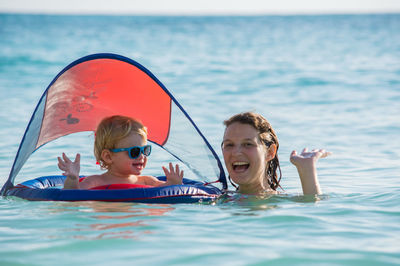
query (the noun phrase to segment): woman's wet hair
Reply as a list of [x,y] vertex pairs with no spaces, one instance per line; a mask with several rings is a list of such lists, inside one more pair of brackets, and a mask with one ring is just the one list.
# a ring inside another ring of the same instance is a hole
[[[255,128],[259,133],[258,135],[261,142],[268,148],[272,144],[276,144],[276,153],[274,158],[268,162],[266,173],[265,180],[271,189],[275,190],[280,187],[280,182],[282,175],[279,162],[278,156],[278,152],[279,144],[277,136],[270,123],[262,115],[252,112],[244,112],[235,115],[228,119],[224,121],[224,125],[227,127],[236,122],[243,124],[248,124]],[[279,177],[278,174],[278,169],[279,171]]]

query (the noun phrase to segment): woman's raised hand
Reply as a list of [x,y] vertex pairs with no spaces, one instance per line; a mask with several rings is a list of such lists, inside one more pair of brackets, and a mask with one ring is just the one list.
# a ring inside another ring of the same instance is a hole
[[300,155],[295,150],[291,152],[290,159],[291,163],[295,165],[298,171],[301,182],[304,195],[315,195],[322,194],[322,191],[320,187],[317,173],[316,164],[319,158],[324,158],[330,155],[331,153],[326,151],[323,149],[315,149],[311,151],[308,151],[307,148],[304,148]]
[[315,164],[320,158],[324,158],[332,154],[331,152],[328,152],[323,149],[314,149],[311,151],[307,151],[309,150],[305,147],[301,153],[302,154],[297,154],[296,150],[293,150],[290,156],[290,160],[292,164],[293,164],[297,167],[301,167]]

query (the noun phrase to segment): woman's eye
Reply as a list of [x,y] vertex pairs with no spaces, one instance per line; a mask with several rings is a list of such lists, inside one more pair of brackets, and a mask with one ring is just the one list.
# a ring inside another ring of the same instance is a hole
[[223,148],[226,149],[224,148],[229,148],[233,147],[233,144],[229,143],[225,143],[227,144],[223,144]]
[[251,143],[245,143],[244,146],[247,147],[251,147],[254,145]]

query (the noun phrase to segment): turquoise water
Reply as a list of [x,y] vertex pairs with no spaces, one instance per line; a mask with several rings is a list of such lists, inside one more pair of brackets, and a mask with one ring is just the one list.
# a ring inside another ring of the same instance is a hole
[[[30,202],[13,198],[0,198],[0,265],[140,265],[144,264],[163,265],[400,265],[400,259],[400,87],[400,15],[289,16],[241,17],[149,17],[3,15],[0,22],[0,185],[6,180],[26,126],[40,96],[56,74],[72,61],[89,54],[101,52],[117,53],[138,61],[151,71],[169,88],[206,136],[219,155],[223,130],[222,121],[235,113],[249,110],[259,112],[268,118],[277,132],[280,142],[279,154],[283,173],[282,184],[286,194],[262,199],[235,196],[232,200],[222,199],[214,204],[150,205],[146,204],[102,203]],[[70,154],[82,152],[82,172],[89,173],[99,172],[92,156],[92,134],[79,134],[47,145],[33,155],[17,178],[17,182],[46,174],[58,174],[56,158],[63,150]],[[331,157],[320,160],[318,166],[320,181],[324,195],[316,199],[301,196],[301,189],[295,168],[289,162],[290,151],[304,148],[325,148],[334,153]],[[154,173],[166,159],[149,164],[147,171]]]

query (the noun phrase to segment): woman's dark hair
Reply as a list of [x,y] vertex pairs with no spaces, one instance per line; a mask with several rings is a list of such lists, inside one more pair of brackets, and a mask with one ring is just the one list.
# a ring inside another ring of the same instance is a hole
[[[252,112],[244,112],[235,115],[228,119],[224,121],[224,125],[227,127],[236,122],[243,124],[248,124],[255,128],[259,133],[258,135],[261,142],[268,148],[271,144],[276,144],[276,153],[274,158],[268,162],[266,174],[266,181],[271,189],[275,190],[280,187],[280,182],[282,175],[279,162],[278,155],[279,142],[276,134],[269,122],[262,115]],[[279,168],[279,178],[277,172]]]

